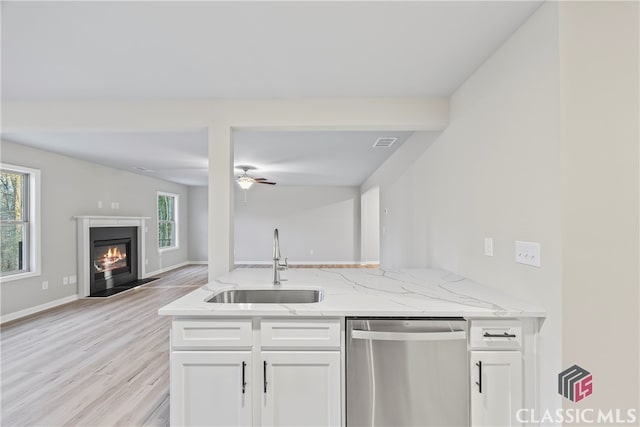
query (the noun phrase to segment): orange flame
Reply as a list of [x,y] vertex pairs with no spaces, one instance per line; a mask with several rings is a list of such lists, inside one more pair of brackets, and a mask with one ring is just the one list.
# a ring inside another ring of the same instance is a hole
[[126,256],[122,254],[118,247],[110,247],[106,253],[104,255],[104,260],[106,264],[110,264],[120,260],[124,259]]

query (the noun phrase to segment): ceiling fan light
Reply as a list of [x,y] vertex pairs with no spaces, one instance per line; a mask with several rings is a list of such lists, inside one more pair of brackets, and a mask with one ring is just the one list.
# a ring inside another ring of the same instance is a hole
[[253,185],[253,181],[250,177],[246,176],[242,176],[237,179],[238,186],[239,185],[243,190],[247,190]]

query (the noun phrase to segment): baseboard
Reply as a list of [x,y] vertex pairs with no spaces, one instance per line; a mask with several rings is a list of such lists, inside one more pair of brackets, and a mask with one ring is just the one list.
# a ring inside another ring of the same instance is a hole
[[43,304],[33,307],[29,308],[5,315],[0,316],[0,324],[14,320],[33,314],[52,308],[78,300],[80,297],[76,294]]
[[[306,261],[288,260],[288,264],[293,265],[356,265],[362,263],[359,261]],[[249,264],[254,265],[271,265],[274,261],[235,261],[234,265],[245,265]],[[280,261],[283,262],[283,260]]]
[[274,262],[270,261],[234,261],[234,265],[249,265],[247,264],[256,265],[270,265]]
[[160,274],[179,268],[183,267],[190,264],[190,262],[186,261],[180,263],[151,272],[146,273],[141,277],[143,278],[147,278]]
[[209,261],[186,261],[167,267],[151,272],[146,273],[142,278],[148,278],[160,274],[179,268],[183,267],[187,265],[207,265]]

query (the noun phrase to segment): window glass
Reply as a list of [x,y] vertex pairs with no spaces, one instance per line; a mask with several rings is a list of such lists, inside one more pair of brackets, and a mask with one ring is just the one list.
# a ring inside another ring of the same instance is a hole
[[28,188],[29,175],[9,170],[0,170],[0,275],[6,275],[29,271],[29,265],[27,257],[29,252],[29,235]]
[[177,217],[176,213],[177,203],[177,196],[168,194],[158,194],[158,246],[160,249],[165,248],[177,247],[177,238],[176,227]]

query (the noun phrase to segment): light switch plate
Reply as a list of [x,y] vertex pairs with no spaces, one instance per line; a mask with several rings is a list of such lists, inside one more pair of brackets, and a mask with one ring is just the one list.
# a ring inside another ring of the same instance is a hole
[[484,239],[484,254],[487,256],[493,256],[493,239],[489,237],[488,237]]
[[537,242],[515,241],[515,262],[536,267],[541,267],[540,244]]

